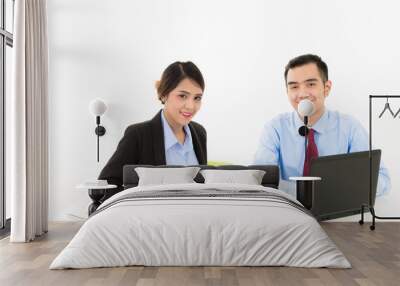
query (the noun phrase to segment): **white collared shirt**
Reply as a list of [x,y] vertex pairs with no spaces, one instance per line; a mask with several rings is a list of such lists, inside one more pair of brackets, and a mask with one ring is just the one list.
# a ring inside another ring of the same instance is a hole
[[[267,123],[264,127],[259,146],[256,153],[254,163],[257,164],[271,164],[279,166],[282,180],[286,181],[292,176],[301,176],[303,172],[305,152],[304,143],[304,137],[298,134],[298,130],[303,124],[296,111],[280,114]],[[314,137],[317,147],[319,156],[324,156],[349,153],[369,150],[369,141],[368,134],[365,129],[358,120],[349,115],[343,114],[336,111],[331,111],[326,109],[321,118],[310,128],[314,129]],[[378,182],[377,195],[381,195],[387,193],[391,187],[390,177],[387,169],[381,161]],[[286,182],[282,182],[287,186],[289,194],[293,192],[294,186],[289,186]]]
[[166,161],[166,165],[198,165],[198,161],[195,152],[194,153],[192,138],[189,126],[187,125],[184,126],[185,135],[185,140],[183,144],[178,141],[164,115],[164,111],[162,111],[161,115],[164,134],[164,141]]

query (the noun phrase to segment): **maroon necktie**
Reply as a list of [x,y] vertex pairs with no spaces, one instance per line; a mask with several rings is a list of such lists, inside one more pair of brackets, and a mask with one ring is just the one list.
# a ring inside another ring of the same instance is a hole
[[315,143],[314,136],[314,131],[313,129],[309,129],[308,140],[308,144],[306,150],[304,165],[303,172],[303,176],[309,176],[310,172],[311,159],[319,157],[318,156],[318,151],[317,147]]

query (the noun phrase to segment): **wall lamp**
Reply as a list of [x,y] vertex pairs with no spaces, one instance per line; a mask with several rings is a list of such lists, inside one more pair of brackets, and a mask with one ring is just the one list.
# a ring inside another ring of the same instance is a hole
[[96,123],[97,127],[95,129],[95,133],[97,136],[97,162],[99,162],[99,137],[104,135],[106,133],[106,129],[102,126],[100,124],[100,117],[104,114],[107,109],[106,105],[102,100],[97,98],[97,99],[92,100],[89,105],[89,109],[92,114],[96,117]]

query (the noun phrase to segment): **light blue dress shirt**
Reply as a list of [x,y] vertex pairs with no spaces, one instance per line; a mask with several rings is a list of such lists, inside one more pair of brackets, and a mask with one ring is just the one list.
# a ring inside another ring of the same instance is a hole
[[[298,129],[304,124],[294,110],[293,112],[279,115],[274,118],[264,126],[259,146],[256,153],[254,163],[257,164],[274,164],[279,166],[281,175],[280,188],[292,195],[295,193],[295,183],[287,181],[292,176],[302,176],[305,156],[304,137],[298,134]],[[318,150],[319,156],[323,156],[348,153],[369,150],[369,141],[368,134],[359,121],[349,115],[342,114],[336,111],[325,110],[324,115],[311,127],[315,130],[314,137]],[[390,190],[391,184],[389,174],[383,163],[381,163],[378,181],[377,195],[382,195]]]
[[162,111],[161,115],[164,134],[164,140],[166,160],[166,165],[198,165],[198,161],[195,152],[194,153],[192,138],[189,126],[187,125],[184,126],[184,130],[186,135],[185,140],[183,144],[179,143],[176,137],[166,119],[164,115],[164,111]]

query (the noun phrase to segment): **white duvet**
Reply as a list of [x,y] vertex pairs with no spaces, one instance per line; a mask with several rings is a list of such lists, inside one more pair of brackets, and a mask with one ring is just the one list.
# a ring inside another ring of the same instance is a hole
[[104,202],[98,209],[104,209],[88,219],[72,240],[50,265],[50,269],[103,267],[135,265],[156,266],[279,266],[350,268],[350,264],[313,217],[293,206],[277,201],[259,198],[211,197],[154,198],[122,201],[114,204],[115,200],[134,192],[181,190],[201,191],[205,192],[209,189],[221,191],[240,191],[260,190],[273,193],[282,197],[290,198],[285,194],[275,189],[252,185],[224,184],[181,184],[172,185],[137,187],[125,190]]

